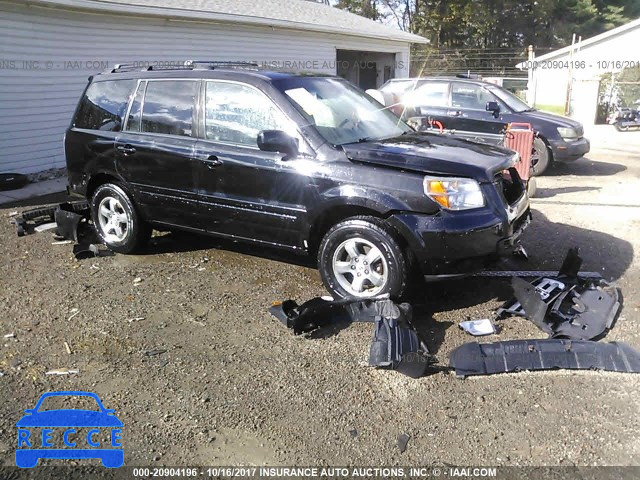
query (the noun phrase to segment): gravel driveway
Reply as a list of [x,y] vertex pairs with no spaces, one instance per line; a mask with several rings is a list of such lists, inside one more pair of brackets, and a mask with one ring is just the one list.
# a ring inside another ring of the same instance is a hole
[[[273,301],[290,298],[302,301],[325,293],[317,272],[298,259],[264,251],[270,258],[253,257],[251,248],[183,234],[157,235],[146,254],[75,261],[69,245],[53,245],[50,232],[18,238],[8,220],[13,207],[0,210],[0,335],[16,334],[0,341],[0,458],[3,466],[14,464],[15,424],[25,408],[31,408],[43,392],[58,390],[85,390],[97,393],[107,408],[113,408],[124,424],[123,437],[126,465],[433,465],[640,465],[640,375],[565,371],[508,374],[459,380],[450,372],[441,372],[416,380],[366,366],[372,325],[362,324],[322,332],[309,338],[295,337],[266,312]],[[610,127],[594,130],[594,148],[589,157],[558,168],[538,180],[539,196],[532,201],[534,219],[523,240],[531,257],[528,263],[510,262],[519,269],[557,269],[569,246],[580,245],[585,270],[595,270],[618,283],[624,294],[624,311],[606,340],[626,341],[640,348],[640,268],[635,254],[640,248],[640,133],[617,133]],[[414,296],[418,329],[443,366],[454,348],[473,339],[457,328],[459,320],[488,317],[511,295],[508,280],[465,279],[422,287]],[[486,341],[545,337],[525,319],[511,318],[499,322],[501,331]],[[411,437],[403,454],[395,442],[402,432]],[[68,375],[44,375],[52,369],[78,369],[79,373]]]

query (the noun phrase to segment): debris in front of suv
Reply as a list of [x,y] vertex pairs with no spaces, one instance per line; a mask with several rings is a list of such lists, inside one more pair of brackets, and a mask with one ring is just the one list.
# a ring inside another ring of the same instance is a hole
[[459,323],[459,327],[466,332],[474,336],[483,336],[492,334],[497,333],[496,328],[490,319],[481,319],[477,320],[470,320],[464,321]]
[[598,337],[611,328],[621,307],[618,289],[601,278],[585,278],[578,275],[582,262],[577,248],[570,249],[556,278],[541,277],[530,283],[518,277],[513,277],[512,282],[515,298],[498,310],[499,317],[508,314],[526,317],[551,337],[590,340]]
[[291,299],[271,306],[269,312],[297,335],[331,325],[340,324],[348,325],[354,322],[374,322],[373,338],[370,349],[369,366],[394,369],[413,378],[418,378],[424,375],[431,362],[425,344],[419,340],[417,333],[411,323],[412,307],[408,303],[396,304],[385,295],[364,300],[354,299],[328,300],[318,297],[299,305]]
[[535,339],[533,340],[515,340],[483,344],[475,343],[467,343],[455,349],[450,356],[450,366],[455,369],[456,376],[463,378],[469,376],[511,372],[559,369],[596,370],[630,373],[640,373],[640,352],[627,344],[620,342],[603,343],[583,340],[549,339]]

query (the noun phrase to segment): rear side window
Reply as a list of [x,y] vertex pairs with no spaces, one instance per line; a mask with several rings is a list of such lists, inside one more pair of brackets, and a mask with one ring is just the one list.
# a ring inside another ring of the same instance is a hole
[[87,89],[83,98],[80,103],[74,123],[74,127],[86,129],[109,131],[121,131],[123,120],[129,100],[136,82],[135,80],[112,80],[92,83]]
[[195,97],[197,89],[197,82],[189,80],[174,80],[166,81],[148,81],[142,107],[141,132],[187,136],[191,136],[192,132]]

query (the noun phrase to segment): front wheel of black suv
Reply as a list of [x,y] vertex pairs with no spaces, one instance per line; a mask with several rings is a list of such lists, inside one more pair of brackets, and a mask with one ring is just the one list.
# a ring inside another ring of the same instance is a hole
[[406,290],[409,270],[408,262],[395,234],[384,221],[375,217],[360,216],[349,218],[333,226],[326,234],[321,242],[318,254],[318,266],[324,285],[334,298],[367,298],[387,294],[395,298],[401,297]]
[[127,254],[132,253],[147,243],[151,235],[151,228],[139,216],[128,194],[117,184],[107,183],[98,187],[94,193],[90,202],[92,219],[98,236],[107,247],[115,252]]
[[536,136],[533,143],[531,159],[531,165],[532,175],[537,176],[541,175],[550,166],[550,152],[544,140]]

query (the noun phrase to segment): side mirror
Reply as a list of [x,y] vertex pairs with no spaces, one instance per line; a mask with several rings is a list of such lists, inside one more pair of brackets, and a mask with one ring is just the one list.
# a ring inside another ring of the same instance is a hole
[[497,101],[490,101],[486,103],[486,108],[485,106],[486,111],[492,112],[494,117],[498,119],[500,112],[500,107]]
[[298,153],[298,140],[292,137],[285,132],[280,130],[264,130],[259,132],[257,139],[257,143],[260,150],[272,152],[277,152],[285,154],[285,159],[289,158],[296,157]]

